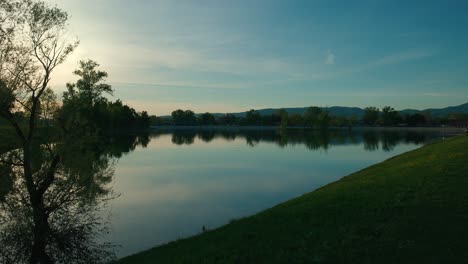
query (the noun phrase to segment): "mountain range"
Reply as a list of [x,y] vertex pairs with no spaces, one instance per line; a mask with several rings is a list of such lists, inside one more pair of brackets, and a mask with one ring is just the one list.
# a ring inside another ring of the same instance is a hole
[[[422,110],[409,109],[399,110],[400,114],[404,115],[424,112],[428,112],[433,117],[444,117],[452,113],[461,113],[468,114],[468,103],[460,105],[437,109],[433,108]],[[352,107],[334,106],[332,107],[322,107],[323,110],[327,110],[332,116],[336,116],[347,117],[354,116],[358,118],[363,117],[364,109],[357,107]],[[295,107],[291,108],[282,108],[287,111],[289,115],[295,114],[299,114],[303,115],[306,111],[308,107]],[[262,115],[270,115],[278,111],[280,108],[266,108],[256,110]],[[246,114],[246,112],[239,112],[235,113],[230,113],[238,117],[244,117]],[[225,115],[223,113],[216,113],[215,116]]]
[[[456,106],[451,106],[443,108],[431,108],[422,110],[410,109],[406,109],[397,111],[402,115],[419,113],[428,112],[433,117],[445,117],[452,113],[461,113],[468,114],[468,103],[467,103]],[[364,113],[364,109],[357,107],[334,106],[330,107],[322,107],[323,110],[327,110],[332,116],[349,117],[354,116],[358,118],[362,117]],[[303,115],[306,111],[308,107],[292,107],[288,108],[282,108],[287,111],[289,115],[295,114],[299,114]],[[267,108],[263,109],[254,109],[262,115],[270,115],[278,111],[281,108]],[[230,113],[238,117],[245,117],[246,111],[242,112],[238,112]],[[225,113],[211,113],[216,117],[225,115]],[[163,117],[170,117],[170,115],[162,116]],[[201,114],[198,112],[197,116]]]

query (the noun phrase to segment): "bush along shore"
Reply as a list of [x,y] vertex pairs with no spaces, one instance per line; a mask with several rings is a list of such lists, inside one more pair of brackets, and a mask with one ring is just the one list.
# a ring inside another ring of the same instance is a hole
[[464,263],[468,258],[468,158],[468,136],[459,136],[446,140],[437,142],[395,157],[352,174],[319,189],[249,217],[234,221],[220,228],[204,232],[199,235],[169,243],[138,254],[121,259],[116,263],[386,263]]

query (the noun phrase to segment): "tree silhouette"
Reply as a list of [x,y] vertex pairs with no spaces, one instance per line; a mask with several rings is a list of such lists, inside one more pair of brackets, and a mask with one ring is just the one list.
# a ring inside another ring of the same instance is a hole
[[401,120],[401,118],[398,112],[393,108],[389,106],[385,106],[382,110],[380,118],[380,123],[385,126],[395,125],[399,123]]
[[380,111],[378,108],[374,107],[370,106],[372,107],[367,107],[364,109],[363,122],[368,125],[376,125],[379,118],[379,115]]

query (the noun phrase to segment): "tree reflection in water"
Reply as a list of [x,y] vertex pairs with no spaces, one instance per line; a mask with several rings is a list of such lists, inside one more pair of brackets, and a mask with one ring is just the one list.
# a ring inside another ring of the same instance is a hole
[[[102,138],[95,136],[88,135],[82,138],[76,137],[70,137],[59,142],[47,143],[38,141],[33,146],[33,152],[32,163],[34,179],[39,186],[48,186],[44,191],[42,214],[44,225],[41,230],[37,230],[33,217],[33,210],[24,178],[22,164],[24,158],[21,150],[12,150],[0,155],[1,161],[0,169],[0,263],[26,263],[31,261],[35,233],[40,231],[42,235],[42,240],[45,245],[45,251],[41,261],[52,263],[106,263],[114,258],[114,245],[99,240],[108,230],[108,221],[109,213],[104,213],[109,200],[116,197],[109,184],[112,180],[116,161],[122,154],[133,150],[140,145],[144,147],[150,142],[148,135],[143,134],[138,136],[118,135]],[[42,182],[49,177],[44,177],[57,155],[61,156],[53,180],[49,183]]]
[[[58,138],[37,140],[32,146],[32,172],[34,180],[38,186],[46,186],[42,200],[41,216],[45,225],[38,230],[23,173],[23,150],[11,150],[0,154],[1,165],[0,172],[0,263],[25,263],[30,262],[36,235],[41,234],[40,242],[45,244],[45,251],[40,263],[104,263],[113,259],[115,246],[101,240],[108,230],[109,215],[106,204],[116,196],[109,185],[113,179],[114,166],[119,158],[140,146],[145,147],[153,140],[157,143],[159,136],[167,135],[171,137],[174,145],[191,145],[197,140],[209,143],[215,140],[244,140],[251,147],[264,143],[272,143],[281,147],[303,145],[312,151],[332,149],[336,145],[362,144],[367,151],[383,150],[390,151],[399,143],[409,143],[420,144],[434,137],[434,135],[410,132],[389,132],[381,133],[373,131],[363,132],[295,130],[282,131],[266,130],[247,131],[213,130],[209,131],[197,130],[174,130],[172,131],[154,131],[150,133],[119,134],[102,137],[88,133],[77,132]],[[45,182],[45,176],[53,165],[56,156],[60,157],[52,182]]]
[[196,138],[204,142],[208,143],[216,139],[223,139],[227,141],[231,141],[237,139],[244,139],[247,145],[253,147],[257,146],[260,142],[268,142],[273,143],[281,147],[285,147],[289,145],[304,145],[311,150],[326,150],[335,145],[358,144],[363,144],[365,151],[375,151],[381,149],[387,152],[393,150],[395,146],[401,143],[407,143],[420,144],[427,141],[432,138],[437,137],[437,133],[422,133],[410,131],[385,131],[381,132],[372,130],[352,132],[339,130],[330,130],[326,131],[314,130],[304,130],[296,129],[284,131],[278,130],[241,130],[229,129],[225,130],[221,129],[207,130],[193,128],[195,129],[179,129],[155,131],[151,132],[151,137],[155,139],[162,135],[170,135],[172,138],[172,143],[178,145],[190,145],[194,143]]

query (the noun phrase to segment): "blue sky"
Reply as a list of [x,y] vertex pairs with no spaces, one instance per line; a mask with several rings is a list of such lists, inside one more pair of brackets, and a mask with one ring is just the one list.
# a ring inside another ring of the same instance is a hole
[[67,11],[71,16],[69,30],[71,36],[75,36],[82,42],[72,57],[55,73],[52,85],[58,91],[62,90],[66,82],[75,80],[71,73],[79,60],[90,58],[98,61],[109,74],[108,82],[115,88],[115,97],[127,102],[139,110],[145,110],[158,115],[167,114],[177,108],[192,109],[198,112],[226,112],[247,110],[251,108],[309,106],[392,106],[398,109],[409,108],[420,109],[462,104],[468,102],[468,16],[468,1],[341,1],[213,0],[185,1],[181,0],[139,1],[110,0],[47,0]]

